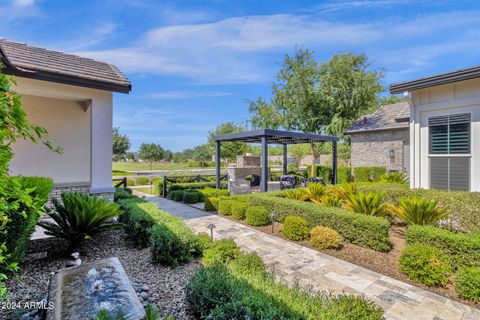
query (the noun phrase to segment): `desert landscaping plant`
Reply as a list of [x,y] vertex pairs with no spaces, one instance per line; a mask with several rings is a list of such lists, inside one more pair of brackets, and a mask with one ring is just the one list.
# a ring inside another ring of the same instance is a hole
[[309,240],[310,245],[318,249],[336,249],[341,245],[342,239],[341,235],[336,231],[330,228],[321,226],[318,226],[313,228],[310,232],[310,242]]
[[308,199],[308,198],[305,192],[304,193],[302,189],[289,189],[282,192],[282,196],[285,198],[290,199],[304,201]]
[[320,198],[320,203],[322,206],[329,207],[340,207],[342,206],[342,202],[338,197],[330,195],[326,195]]
[[102,232],[122,227],[122,224],[113,220],[122,213],[117,204],[108,202],[108,200],[82,193],[64,193],[61,195],[62,203],[55,199],[53,199],[55,210],[48,214],[56,222],[41,221],[37,224],[45,229],[46,234],[65,239],[73,246],[80,244],[84,240],[89,239]]
[[368,193],[359,192],[355,193],[350,193],[346,195],[345,208],[350,211],[357,213],[373,216],[382,217],[387,213],[388,206],[383,195],[379,193],[368,192]]
[[440,220],[444,218],[448,215],[448,211],[438,206],[438,201],[434,199],[430,199],[414,197],[411,198],[403,197],[398,200],[398,205],[391,205],[389,210],[400,219],[409,224],[424,225],[433,225]]
[[405,173],[393,172],[391,173],[389,173],[381,175],[379,181],[385,183],[391,183],[408,184],[409,181],[407,176]]
[[309,183],[307,187],[299,190],[304,193],[304,195],[305,199],[312,202],[316,204],[320,204],[321,202],[321,198],[327,193],[327,189],[323,184],[319,183]]

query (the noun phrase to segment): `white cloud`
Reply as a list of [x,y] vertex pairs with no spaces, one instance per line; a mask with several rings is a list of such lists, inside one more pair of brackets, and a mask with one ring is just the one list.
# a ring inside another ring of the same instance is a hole
[[171,91],[153,93],[147,96],[150,98],[158,100],[175,99],[189,99],[203,97],[217,97],[228,96],[232,95],[231,93],[222,91],[198,91],[198,92],[179,90]]
[[20,7],[24,7],[31,6],[35,4],[35,1],[33,0],[14,0],[13,3],[14,6]]

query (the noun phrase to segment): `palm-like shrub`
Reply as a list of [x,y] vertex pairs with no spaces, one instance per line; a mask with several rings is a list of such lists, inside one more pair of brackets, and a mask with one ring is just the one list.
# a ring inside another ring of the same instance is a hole
[[304,195],[305,199],[317,204],[321,204],[321,198],[327,194],[327,189],[323,184],[319,183],[309,183],[307,187],[299,190],[304,193]]
[[399,204],[396,206],[392,205],[388,208],[394,215],[409,224],[426,225],[432,225],[444,218],[448,215],[448,211],[446,209],[438,207],[438,200],[414,197],[410,198],[403,197],[398,200]]
[[341,207],[342,203],[342,201],[338,198],[335,196],[327,195],[322,197],[321,198],[321,205],[327,207]]
[[308,199],[307,194],[303,191],[303,187],[302,189],[291,189],[285,190],[282,192],[282,196],[285,198],[295,200],[299,200],[304,201]]
[[350,194],[355,194],[358,190],[357,191],[357,186],[353,183],[346,183],[348,184],[344,184],[332,187],[328,189],[328,193],[342,200],[346,200],[347,196]]
[[360,192],[355,193],[350,193],[346,195],[345,206],[346,209],[353,212],[368,215],[381,217],[385,216],[386,213],[389,207],[385,199],[383,194],[371,192],[366,193]]
[[84,240],[89,239],[98,234],[105,231],[120,228],[122,224],[112,220],[122,213],[117,204],[111,203],[104,199],[82,193],[63,193],[61,196],[63,204],[57,200],[53,199],[55,210],[50,212],[49,215],[56,223],[44,221],[38,222],[38,225],[45,229],[46,234],[61,238],[68,240],[71,246],[77,245]]
[[384,174],[380,176],[380,182],[389,183],[395,183],[404,184],[408,184],[409,181],[407,176],[405,173],[391,172],[393,173]]

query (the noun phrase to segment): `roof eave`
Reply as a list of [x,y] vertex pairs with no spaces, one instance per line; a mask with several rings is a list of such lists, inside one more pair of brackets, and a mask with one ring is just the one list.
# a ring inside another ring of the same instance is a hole
[[128,94],[131,90],[131,84],[125,85],[104,82],[87,79],[65,75],[43,71],[29,70],[21,70],[11,65],[2,53],[2,58],[5,58],[6,66],[2,71],[4,73],[20,77],[28,78],[32,79],[52,82],[69,85],[84,87],[95,89],[108,91]]
[[369,132],[383,131],[392,130],[398,130],[407,129],[410,127],[408,126],[401,126],[397,127],[383,127],[372,129],[368,129],[350,130],[345,130],[344,133],[345,134],[349,135],[350,134],[362,133]]
[[397,83],[390,85],[390,94],[397,94],[406,92],[411,91],[423,89],[430,87],[462,81],[476,78],[480,78],[480,67],[476,67],[470,69],[457,71],[449,73],[416,80],[401,83]]

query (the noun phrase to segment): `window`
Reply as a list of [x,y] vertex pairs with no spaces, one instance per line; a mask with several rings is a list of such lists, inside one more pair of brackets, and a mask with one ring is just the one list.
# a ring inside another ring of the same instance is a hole
[[461,156],[470,153],[470,126],[471,118],[470,114],[455,114],[457,115],[439,116],[429,118],[429,145],[430,161],[431,187],[435,189],[446,190],[469,190],[470,180],[470,158],[466,156]]

